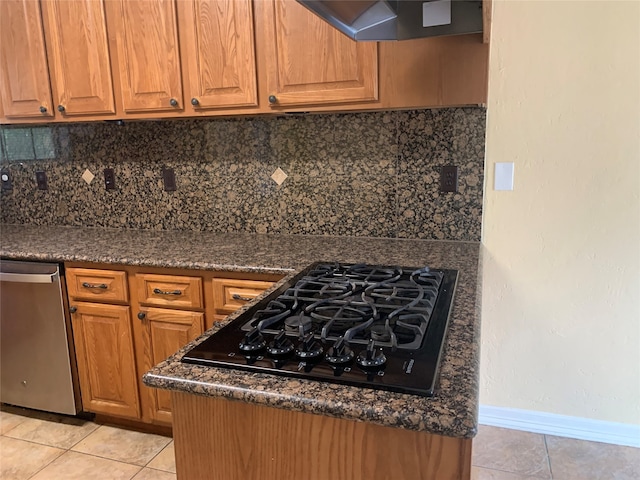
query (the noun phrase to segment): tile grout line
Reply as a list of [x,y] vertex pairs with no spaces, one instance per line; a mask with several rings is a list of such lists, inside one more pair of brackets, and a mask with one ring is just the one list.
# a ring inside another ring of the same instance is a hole
[[70,446],[68,450],[70,450],[91,435],[99,430],[102,426],[102,425],[97,424],[93,423],[98,426],[86,435]]
[[[155,455],[146,463],[144,467],[152,468],[154,467],[148,467],[149,463],[150,463],[157,457],[173,442],[173,437],[170,442],[166,445]],[[164,471],[164,470],[156,468],[153,469],[157,470]],[[171,473],[173,472],[168,472]]]
[[133,463],[126,462],[121,460],[117,460],[112,458],[106,457],[99,455],[93,454],[75,450],[69,449],[69,452],[77,453],[83,455],[99,458],[127,465],[129,465],[141,468],[146,468],[146,463],[145,465],[141,465]]
[[[43,466],[31,475],[27,480],[35,477],[39,473],[67,453],[70,452],[115,462],[127,465],[138,467],[140,469],[130,478],[132,479],[142,471],[148,464],[140,465],[97,455],[74,450],[72,450],[74,447],[87,437],[98,430],[103,425],[99,425],[99,427],[94,430],[73,445],[67,448],[41,443],[19,438],[10,437],[3,433],[1,436],[15,440],[35,445],[53,448],[64,451],[62,453]],[[167,446],[165,446],[152,458],[155,458]],[[165,470],[153,469],[156,470],[163,471]],[[14,430],[12,429],[8,431]]]
[[143,466],[137,464],[126,462],[119,460],[94,454],[91,454],[79,451],[69,449],[68,452],[75,453],[77,453],[81,455],[98,458],[118,463],[126,465],[128,465],[140,468],[140,469],[145,468],[145,466],[147,465]]
[[42,446],[59,449],[63,451],[61,454],[54,458],[49,462],[44,465],[39,469],[31,475],[29,476],[27,480],[33,478],[46,468],[68,452],[69,452],[71,448],[81,441],[80,440],[70,447],[64,448],[43,443],[40,443],[24,439],[12,437],[8,436],[7,434],[29,419],[35,417],[24,417],[23,416],[24,420],[2,434],[1,436],[7,438],[37,445]]
[[[23,421],[17,424],[10,429],[0,435],[1,436],[9,439],[34,445],[52,448],[62,451],[62,453],[43,466],[27,478],[31,479],[68,452],[78,453],[79,454],[102,459],[136,467],[139,469],[132,478],[139,474],[144,468],[148,468],[165,473],[175,473],[157,468],[148,467],[148,465],[170,445],[173,440],[171,437],[168,443],[164,446],[147,462],[143,465],[141,465],[98,455],[75,450],[73,450],[77,445],[103,427],[105,426],[94,423],[97,427],[68,447],[64,447],[47,443],[42,443],[21,438],[15,438],[7,435],[25,421],[33,417],[23,418]],[[47,420],[35,418],[41,420],[47,422]]]
[[[57,447],[54,447],[49,445],[45,445],[43,446],[48,446],[51,448],[57,448],[64,451],[63,452],[63,453],[52,459],[51,461],[44,465],[30,476],[29,476],[27,480],[33,478],[43,470],[53,463],[68,452],[70,450],[68,449],[61,448]],[[23,441],[39,445],[43,445],[44,444],[39,444],[35,442],[30,442],[27,440],[21,440]],[[14,437],[10,437],[8,438],[12,438]]]
[[550,457],[547,442],[547,435],[543,435],[543,439],[545,447],[545,451],[546,453],[549,470],[551,476],[551,480],[553,480],[553,473],[551,465]]
[[508,473],[506,474],[521,476],[521,477],[533,480],[554,480],[540,477],[533,475],[506,470],[495,468],[486,467],[478,465],[471,465],[474,467],[489,471],[493,471],[503,473]]

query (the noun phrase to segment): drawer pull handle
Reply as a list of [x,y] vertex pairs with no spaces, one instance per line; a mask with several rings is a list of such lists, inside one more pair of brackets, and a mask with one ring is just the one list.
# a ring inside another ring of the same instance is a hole
[[233,294],[232,297],[232,299],[236,300],[245,301],[250,301],[254,299],[252,297],[248,297],[242,296],[239,294]]
[[77,312],[77,307],[73,306],[72,305],[69,309],[70,313],[74,314],[75,313]]
[[108,289],[108,285],[104,284],[92,284],[87,282],[83,282],[82,285],[84,288],[97,289],[101,289],[105,290]]
[[182,295],[182,291],[180,290],[168,291],[164,291],[158,288],[154,288],[153,292],[154,294],[163,295],[175,295],[177,296]]

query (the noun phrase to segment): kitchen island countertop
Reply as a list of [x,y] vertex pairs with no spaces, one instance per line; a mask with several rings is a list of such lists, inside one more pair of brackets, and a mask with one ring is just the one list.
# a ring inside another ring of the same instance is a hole
[[286,277],[272,288],[314,261],[331,261],[457,269],[459,277],[435,395],[426,397],[262,374],[185,364],[179,361],[188,349],[212,335],[225,324],[243,312],[248,306],[243,307],[144,375],[144,382],[150,386],[204,395],[235,399],[256,404],[455,437],[472,438],[477,432],[479,353],[480,242],[464,242],[348,237],[134,230],[2,224],[0,228],[0,257],[38,261],[66,261],[256,273],[282,274]]

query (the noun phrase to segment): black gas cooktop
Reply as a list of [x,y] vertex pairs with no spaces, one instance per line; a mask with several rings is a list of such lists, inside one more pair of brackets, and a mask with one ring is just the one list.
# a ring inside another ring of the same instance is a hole
[[456,270],[319,262],[310,266],[213,335],[189,351],[183,358],[182,362],[219,367],[230,368],[430,396],[434,393],[441,352],[445,337],[458,274]]

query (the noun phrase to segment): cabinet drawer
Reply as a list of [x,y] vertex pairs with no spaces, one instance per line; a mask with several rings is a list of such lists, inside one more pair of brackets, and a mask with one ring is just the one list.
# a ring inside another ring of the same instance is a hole
[[214,306],[217,313],[232,313],[239,308],[259,295],[265,290],[272,286],[274,282],[247,280],[225,279],[213,279]]
[[71,299],[78,300],[85,300],[97,302],[128,302],[127,276],[126,272],[96,269],[68,268],[66,271],[68,295]]
[[169,275],[143,274],[137,274],[136,279],[137,283],[138,299],[141,304],[159,306],[195,308],[199,309],[203,308],[202,281],[200,277],[177,276]]

